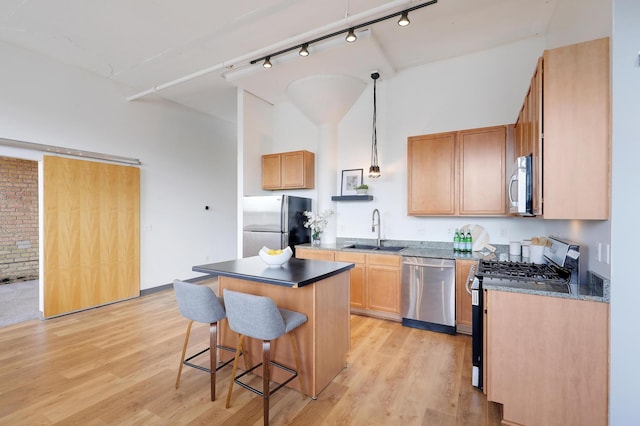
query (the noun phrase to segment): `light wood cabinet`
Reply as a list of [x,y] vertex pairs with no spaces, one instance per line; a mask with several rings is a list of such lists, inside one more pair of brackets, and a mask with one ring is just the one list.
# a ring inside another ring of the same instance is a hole
[[350,270],[350,306],[353,308],[366,308],[366,291],[365,287],[366,279],[365,253],[345,252],[335,252],[335,261],[354,263],[355,267]]
[[536,68],[532,77],[529,90],[525,98],[524,102],[514,129],[514,158],[508,166],[515,164],[515,157],[532,155],[532,177],[533,183],[532,206],[532,213],[537,216],[542,214],[542,107],[542,95],[543,59],[539,58]]
[[471,295],[467,293],[466,286],[469,273],[473,265],[477,265],[478,261],[474,260],[466,260],[456,259],[456,331],[460,333],[471,334],[472,332],[472,302]]
[[506,168],[507,126],[492,127],[429,135],[408,137],[408,214],[419,216],[433,215],[448,216],[454,215],[467,216],[502,216],[506,214]]
[[266,190],[293,189],[314,189],[315,162],[315,158],[314,154],[308,151],[295,151],[291,152],[262,155],[262,187]]
[[401,256],[387,255],[366,254],[367,261],[366,270],[367,278],[366,282],[368,287],[367,292],[367,308],[374,311],[380,311],[400,315],[400,298],[401,276]]
[[320,250],[296,246],[295,251],[296,258],[305,259],[335,261],[335,251],[324,250]]
[[455,174],[456,170],[455,153],[455,132],[420,136],[409,137],[408,142],[408,215],[455,215]]
[[326,260],[354,263],[355,267],[350,270],[350,304],[352,313],[373,316],[396,321],[400,321],[401,276],[402,270],[401,256],[386,254],[375,254],[351,251],[334,251],[305,248],[296,248],[296,257],[305,259]]
[[485,292],[486,328],[485,339],[486,347],[485,389],[488,400],[503,404],[503,416],[505,424],[584,425],[607,425],[608,411],[608,391],[609,305],[604,303],[490,290]]
[[507,206],[506,195],[506,126],[499,126],[489,128],[469,130],[458,132],[459,198],[459,215],[485,215],[498,216],[505,215]]
[[543,218],[548,219],[608,219],[610,199],[610,153],[611,149],[610,128],[610,81],[609,38],[596,40],[545,51],[543,58],[544,77],[543,82],[543,131],[544,135],[543,168]]
[[609,39],[604,38],[545,51],[539,60],[515,127],[514,157],[532,154],[533,202],[533,214],[540,215],[545,219],[561,219],[602,220],[609,219],[611,146],[610,106]]

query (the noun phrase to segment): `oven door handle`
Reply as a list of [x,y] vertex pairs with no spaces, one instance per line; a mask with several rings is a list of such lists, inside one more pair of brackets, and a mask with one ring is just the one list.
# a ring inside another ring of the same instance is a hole
[[472,283],[475,278],[475,272],[477,265],[478,264],[475,264],[471,266],[465,285],[466,291],[469,295],[472,295],[472,292],[470,288],[470,284]]

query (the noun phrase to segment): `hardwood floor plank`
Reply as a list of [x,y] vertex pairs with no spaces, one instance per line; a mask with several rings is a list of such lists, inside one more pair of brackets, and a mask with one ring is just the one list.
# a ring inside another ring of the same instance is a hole
[[[172,289],[130,300],[44,321],[36,320],[0,328],[0,424],[23,425],[83,424],[100,425],[164,424],[179,425],[262,425],[262,399],[250,392],[235,385],[230,409],[224,408],[231,368],[218,370],[215,403],[209,400],[209,374],[190,368],[184,368],[179,389],[174,386],[187,321],[179,314]],[[453,336],[405,327],[396,322],[351,315],[351,350],[348,356],[348,365],[315,400],[301,398],[296,381],[271,396],[271,425],[496,425],[500,424],[500,406],[488,403],[482,393],[471,386],[471,337],[462,335]],[[207,346],[208,325],[196,324],[192,330],[188,353],[192,354]],[[206,366],[209,355],[205,355],[197,362]]]

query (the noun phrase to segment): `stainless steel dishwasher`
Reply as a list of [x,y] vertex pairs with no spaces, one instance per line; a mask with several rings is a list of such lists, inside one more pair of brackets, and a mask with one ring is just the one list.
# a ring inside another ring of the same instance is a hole
[[406,326],[451,334],[455,334],[455,261],[448,259],[413,257],[403,257],[402,282],[402,301],[401,306],[402,324]]

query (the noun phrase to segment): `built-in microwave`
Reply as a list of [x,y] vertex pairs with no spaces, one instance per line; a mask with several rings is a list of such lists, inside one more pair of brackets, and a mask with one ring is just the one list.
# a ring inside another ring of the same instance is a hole
[[533,192],[532,165],[532,155],[518,157],[516,160],[515,169],[509,180],[507,191],[508,190],[510,205],[510,213],[525,216],[532,216]]

